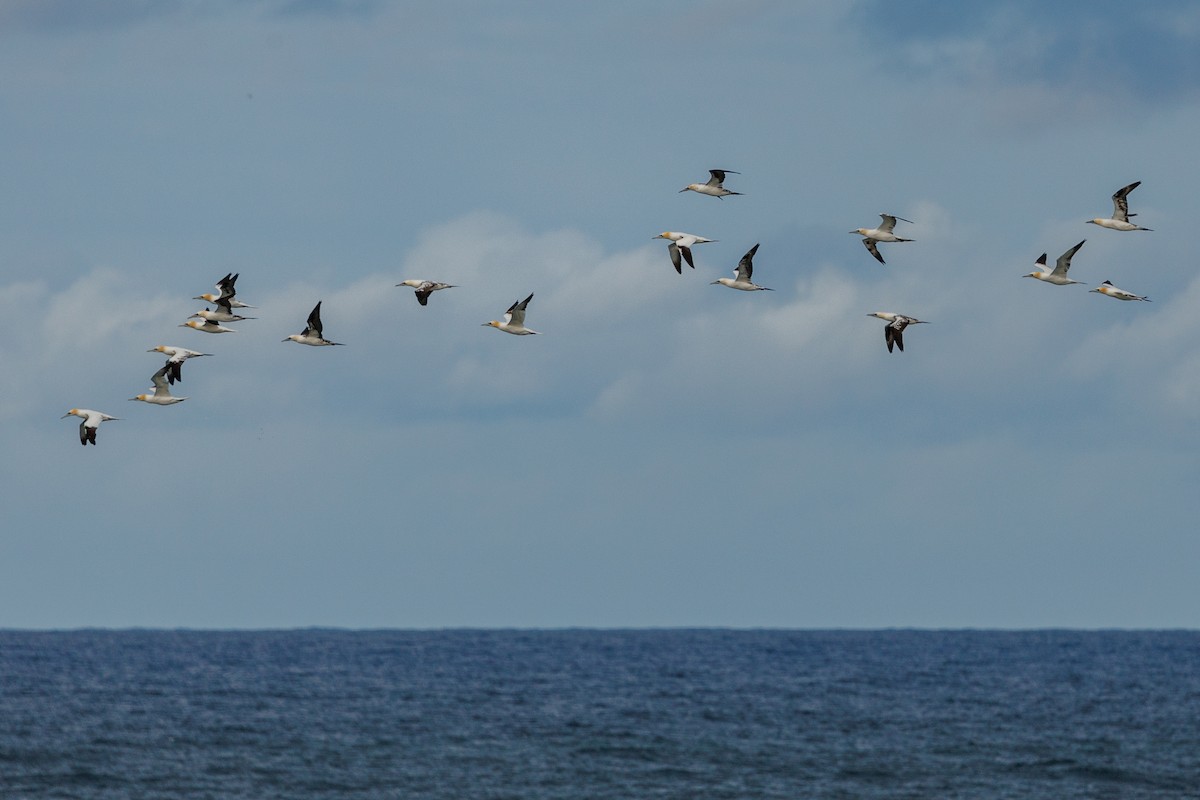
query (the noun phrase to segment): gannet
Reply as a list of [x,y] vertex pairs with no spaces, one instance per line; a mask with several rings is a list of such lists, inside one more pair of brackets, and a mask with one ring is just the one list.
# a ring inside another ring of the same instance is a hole
[[220,293],[218,294],[206,293],[192,298],[203,300],[210,303],[214,303],[222,299],[228,300],[231,307],[236,308],[256,308],[235,299],[236,290],[235,285],[238,275],[230,273],[215,284]]
[[139,394],[128,400],[145,402],[156,405],[171,405],[187,399],[186,397],[171,396],[168,386],[167,375],[171,368],[170,362],[168,362],[151,377],[154,389],[154,394]]
[[79,426],[80,444],[86,446],[89,442],[94,446],[96,442],[97,429],[102,421],[114,421],[120,419],[94,410],[73,408],[61,417],[75,416],[83,418]]
[[1096,218],[1085,221],[1106,228],[1121,231],[1142,230],[1149,231],[1153,229],[1144,228],[1129,222],[1129,218],[1137,215],[1128,213],[1127,195],[1141,184],[1139,180],[1120,189],[1112,195],[1113,207],[1113,213],[1112,218]]
[[753,270],[752,260],[760,244],[756,244],[741,258],[735,270],[735,278],[720,278],[713,281],[711,285],[719,284],[727,287],[744,291],[772,290],[767,287],[758,286],[751,281]]
[[1144,301],[1149,302],[1149,298],[1145,296],[1139,296],[1114,286],[1110,281],[1105,280],[1100,286],[1089,291],[1098,293],[1121,300],[1128,301]]
[[188,327],[200,331],[208,333],[216,333],[237,332],[233,329],[228,328],[207,320],[190,319],[178,326],[183,327]]
[[897,221],[904,221],[913,224],[908,220],[892,215],[881,213],[882,222],[877,228],[871,229],[860,228],[850,231],[851,234],[858,234],[864,237],[863,244],[873,257],[882,264],[886,263],[876,247],[876,242],[910,242],[915,240],[901,238],[894,235],[893,231]]
[[415,289],[415,295],[420,305],[424,306],[427,305],[429,296],[436,291],[449,288],[457,288],[453,285],[421,279],[409,279],[395,285],[398,287],[403,286],[411,287]]
[[532,293],[522,301],[514,302],[508,309],[504,316],[503,321],[491,321],[481,324],[485,326],[490,326],[510,334],[519,335],[531,335],[539,332],[526,328],[524,324],[527,306],[534,295]]
[[230,298],[219,298],[215,303],[215,310],[204,309],[191,315],[193,317],[198,317],[206,320],[210,322],[231,322],[254,319],[256,318],[247,317],[232,313],[232,308],[230,304]]
[[319,301],[308,316],[306,329],[300,334],[293,334],[281,341],[285,342],[291,341],[301,344],[312,346],[341,346],[341,344],[323,339],[323,327],[320,315],[321,301]]
[[710,169],[710,178],[705,184],[693,183],[683,188],[680,192],[692,191],[721,199],[725,196],[738,195],[743,193],[730,191],[723,187],[723,182],[727,173],[741,174],[731,170]]
[[1055,268],[1051,271],[1046,271],[1047,263],[1047,254],[1043,253],[1036,263],[1040,269],[1023,276],[1035,278],[1042,281],[1056,285],[1065,285],[1083,283],[1068,278],[1067,273],[1071,265],[1071,260],[1075,253],[1082,247],[1086,240],[1083,240],[1062,255],[1057,259]]
[[671,243],[668,248],[673,265],[677,272],[682,274],[681,263],[681,255],[690,267],[695,268],[691,251],[692,245],[700,243],[708,243],[716,241],[691,234],[667,231],[651,238],[669,239]]
[[927,324],[927,322],[911,317],[890,312],[874,312],[867,315],[881,319],[889,323],[885,327],[885,339],[889,352],[893,352],[893,346],[897,346],[902,353],[904,349],[903,338],[903,332],[906,327],[913,324]]
[[167,364],[169,368],[167,373],[168,381],[172,384],[181,380],[181,367],[183,362],[189,358],[205,356],[210,356],[211,354],[203,353],[179,347],[161,345],[150,349],[146,352],[158,352],[168,356]]

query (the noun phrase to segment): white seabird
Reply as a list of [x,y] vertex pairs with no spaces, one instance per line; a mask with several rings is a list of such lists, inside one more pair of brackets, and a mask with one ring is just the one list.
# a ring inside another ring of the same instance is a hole
[[89,443],[95,446],[97,430],[101,422],[120,419],[98,411],[87,409],[73,408],[61,417],[76,416],[82,418],[79,428],[79,432],[81,444],[85,446]]
[[145,402],[156,405],[171,405],[187,399],[186,397],[171,396],[168,386],[167,375],[171,368],[170,361],[151,376],[154,389],[153,394],[139,394],[128,400]]
[[1043,253],[1035,265],[1041,268],[1024,276],[1033,278],[1056,285],[1066,285],[1083,283],[1068,278],[1067,273],[1071,265],[1071,260],[1075,253],[1082,247],[1086,240],[1083,240],[1060,256],[1057,260],[1055,268],[1051,271],[1047,271],[1047,254]]
[[178,326],[183,327],[187,327],[207,333],[219,333],[236,332],[236,330],[228,328],[208,320],[190,319]]
[[290,341],[311,346],[341,346],[341,344],[323,339],[323,326],[320,316],[321,301],[319,301],[308,316],[306,328],[301,334],[293,334],[281,341],[285,342]]
[[695,235],[686,233],[668,231],[651,238],[660,238],[670,240],[669,251],[672,263],[677,272],[682,274],[681,255],[690,267],[695,268],[691,250],[692,246],[699,243],[708,243],[716,241]]
[[723,187],[723,182],[727,173],[734,174],[741,174],[731,170],[709,169],[710,178],[705,184],[693,183],[686,186],[679,192],[692,191],[721,199],[725,196],[738,195],[743,193],[728,190]]
[[395,285],[398,287],[406,286],[414,289],[416,298],[421,306],[427,305],[429,296],[434,292],[439,290],[451,288],[456,288],[455,285],[420,279],[409,279]]
[[229,305],[233,308],[257,308],[235,299],[236,290],[235,284],[239,274],[230,273],[215,284],[220,294],[206,293],[192,298],[203,300],[210,303],[214,303],[221,299],[228,300]]
[[719,284],[730,288],[745,291],[768,291],[773,290],[766,287],[758,286],[751,281],[753,270],[752,260],[760,244],[755,244],[740,260],[735,270],[735,278],[720,278],[712,282],[711,285]]
[[867,315],[881,319],[889,323],[885,327],[885,339],[889,353],[893,351],[893,346],[897,346],[902,353],[904,349],[903,338],[903,332],[907,326],[915,324],[927,324],[927,322],[909,316],[888,312],[874,312]]
[[1100,286],[1089,291],[1098,293],[1121,300],[1128,301],[1143,301],[1150,302],[1148,297],[1144,296],[1139,296],[1127,291],[1114,286],[1110,281],[1105,280]]
[[510,334],[519,335],[531,335],[540,333],[524,326],[527,307],[534,294],[532,293],[522,301],[514,302],[507,310],[502,321],[493,320],[482,324],[484,326],[490,326]]
[[1097,218],[1086,220],[1086,222],[1117,231],[1129,231],[1138,230],[1151,231],[1152,229],[1142,227],[1130,222],[1129,218],[1137,215],[1128,213],[1127,195],[1140,185],[1139,180],[1118,190],[1112,195],[1113,207],[1113,214],[1111,218]]
[[189,358],[213,355],[174,346],[159,345],[146,352],[157,352],[168,356],[167,364],[169,368],[167,373],[168,381],[172,384],[181,380],[181,367],[183,362]]
[[230,304],[230,298],[220,298],[215,301],[215,310],[204,309],[191,315],[193,317],[198,317],[216,323],[231,322],[254,319],[256,318],[241,316],[232,312],[232,308]]
[[877,242],[910,242],[915,240],[897,237],[893,232],[896,222],[903,221],[912,224],[909,220],[893,215],[880,213],[882,223],[876,228],[870,229],[860,228],[850,231],[849,233],[863,236],[863,244],[873,257],[882,264],[886,263],[876,247]]

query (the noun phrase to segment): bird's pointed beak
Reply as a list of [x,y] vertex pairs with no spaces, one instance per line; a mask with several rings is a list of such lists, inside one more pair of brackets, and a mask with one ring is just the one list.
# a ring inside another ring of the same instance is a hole
[[63,415],[59,418],[61,419],[68,418],[66,417],[73,416],[69,413]]

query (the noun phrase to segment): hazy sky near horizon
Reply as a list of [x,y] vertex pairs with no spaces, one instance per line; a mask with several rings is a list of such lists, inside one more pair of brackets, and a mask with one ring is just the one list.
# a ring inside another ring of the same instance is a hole
[[[1190,228],[1199,216],[1200,8],[1193,3],[874,2],[452,3],[0,0],[4,209],[0,217],[0,627],[158,626],[205,627],[677,626],[1200,627],[1200,273]],[[257,318],[216,337],[177,327],[227,271]],[[175,407],[128,403],[161,364],[158,343],[214,353],[186,364]],[[880,211],[912,219],[878,265],[848,230],[876,225]],[[1083,220],[1109,215],[1113,190],[1141,179],[1129,203],[1150,233],[1105,231]],[[1041,253],[1057,256],[1084,238],[1066,288],[1021,279]],[[695,247],[696,269],[675,275],[659,231],[690,231],[719,241]],[[712,285],[756,242],[755,279],[775,292],[741,293]],[[527,323],[544,335],[516,338],[480,326],[532,291]],[[906,332],[906,353],[887,353],[877,309],[931,320]],[[677,191],[712,168],[738,170],[725,183],[745,195],[722,200]],[[284,344],[319,299],[332,349]],[[100,428],[98,447],[80,448],[72,406],[121,416]],[[458,285],[419,307],[402,279],[429,278]],[[1105,278],[1154,302],[1124,303],[1087,292]]]

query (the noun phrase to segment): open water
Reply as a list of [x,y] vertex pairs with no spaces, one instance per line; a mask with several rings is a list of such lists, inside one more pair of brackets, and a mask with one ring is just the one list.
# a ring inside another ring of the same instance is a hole
[[1200,798],[1200,632],[836,632],[693,630],[615,631],[338,631],[224,632],[92,631],[0,633],[0,799],[38,798],[285,798],[295,800],[346,798],[522,798],[688,798]]

